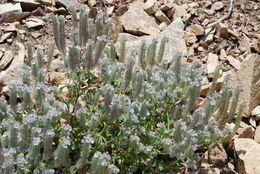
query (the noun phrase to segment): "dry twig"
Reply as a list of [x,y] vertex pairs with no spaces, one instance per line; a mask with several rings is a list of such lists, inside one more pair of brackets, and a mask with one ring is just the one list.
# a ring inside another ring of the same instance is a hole
[[216,21],[212,23],[211,23],[205,27],[204,26],[205,29],[210,28],[216,25],[222,21],[226,19],[230,16],[232,12],[233,4],[234,0],[230,0],[229,6],[228,13]]

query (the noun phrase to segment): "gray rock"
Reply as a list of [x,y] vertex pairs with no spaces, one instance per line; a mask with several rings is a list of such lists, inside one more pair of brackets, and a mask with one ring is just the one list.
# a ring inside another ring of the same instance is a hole
[[161,22],[166,22],[168,24],[172,23],[171,22],[167,16],[160,10],[155,13],[155,17]]
[[3,56],[4,54],[1,50],[0,53],[0,61]]
[[20,3],[23,10],[29,11],[33,11],[33,10],[37,9],[37,8],[42,6],[41,3],[40,3],[35,0],[12,0],[13,2]]
[[8,50],[9,51],[6,51],[4,55],[0,61],[0,71],[4,70],[8,64],[12,61],[13,57],[14,56],[12,51]]
[[10,37],[14,34],[12,32],[8,32],[8,33],[3,34],[0,39],[0,43],[2,43],[6,41],[7,39],[12,38]]
[[218,56],[218,55],[211,53],[208,54],[207,65],[207,73],[209,78],[213,78],[216,67],[219,65]]
[[156,12],[158,9],[159,8],[158,3],[156,0],[147,0],[143,6],[143,8],[147,13],[151,15],[155,13],[156,13]]
[[16,11],[20,11],[21,13],[22,9],[19,3],[15,4],[9,3],[5,3],[7,4],[0,4],[0,15],[4,14],[5,13],[10,13]]
[[203,35],[204,34],[204,30],[202,26],[197,24],[194,24],[189,26],[186,28],[187,33],[188,32],[193,33],[197,36]]
[[41,3],[44,5],[51,6],[55,6],[55,0],[41,0]]
[[234,140],[235,156],[235,165],[237,169],[238,173],[245,174],[256,174],[260,173],[260,155],[256,155],[259,154],[260,154],[260,144],[256,143],[253,139],[245,138],[238,138]]
[[260,143],[260,126],[257,126],[255,133],[254,139],[259,145]]
[[160,31],[162,31],[166,29],[168,25],[167,24],[166,22],[162,22],[159,26]]
[[[182,17],[188,14],[187,11],[188,10],[186,10],[184,5],[181,6],[175,5],[173,9],[172,8],[173,12],[172,13],[173,17],[172,15],[173,19],[179,18],[177,17]],[[170,14],[167,16],[170,17],[172,16],[169,16]]]
[[240,69],[241,63],[239,60],[230,55],[228,56],[226,57],[228,58],[226,58],[230,64],[231,65],[237,70]]
[[4,86],[12,84],[14,82],[16,82],[20,80],[18,79],[22,80],[19,78],[21,67],[23,66],[24,62],[25,53],[25,49],[23,45],[24,44],[19,43],[15,43],[17,44],[19,48],[18,55],[15,55],[11,64],[5,71],[0,71],[0,86]]
[[160,30],[159,31],[159,26],[156,22],[154,18],[146,13],[141,7],[143,6],[143,3],[141,2],[134,2],[136,3],[131,3],[127,12],[124,13],[119,19],[121,22],[126,31],[132,34],[139,35],[145,35],[143,34],[150,35],[159,34]]
[[246,61],[244,61],[241,65],[240,69],[235,72],[234,70],[232,73],[233,78],[232,82],[232,86],[235,88],[238,84],[242,85],[244,89],[240,96],[240,101],[245,101],[247,104],[245,109],[244,110],[245,117],[246,117],[250,116],[251,112],[254,108],[260,104],[260,56],[256,54],[251,54],[246,57]]
[[62,6],[66,8],[66,9],[75,8],[77,10],[79,10],[80,9],[82,5],[76,0],[57,0],[56,3],[58,6]]
[[185,33],[185,40],[188,44],[192,44],[196,42],[197,41],[197,37],[196,36],[194,33],[186,32]]
[[[143,39],[146,43],[146,45],[149,45],[152,41],[153,39],[157,39],[159,43],[164,37],[168,39],[168,41],[165,48],[164,55],[164,60],[167,62],[171,62],[174,56],[178,51],[183,53],[183,55],[187,53],[187,48],[184,39],[184,30],[183,32],[184,25],[180,18],[179,18],[174,21],[163,31],[159,34],[158,35],[144,36],[137,38],[136,38],[131,41],[127,41],[126,44],[127,49],[126,53],[126,57],[130,57],[129,56],[132,50],[136,50],[139,52],[141,42]],[[124,34],[120,34],[118,38],[117,44],[117,52],[119,49],[119,44],[121,37],[128,37]],[[157,45],[157,49],[158,51],[158,46],[159,44]]]
[[27,28],[31,29],[32,28],[40,27],[44,26],[45,22],[43,20],[36,18],[31,18],[24,24],[28,27]]
[[211,9],[213,11],[218,11],[222,9],[223,9],[224,6],[223,2],[214,2],[216,3],[212,4]]
[[0,23],[4,22],[8,22],[11,23],[17,21],[19,21],[24,18],[30,15],[30,12],[22,12],[22,9],[20,3],[15,4],[11,3],[7,3],[3,4],[0,4]]

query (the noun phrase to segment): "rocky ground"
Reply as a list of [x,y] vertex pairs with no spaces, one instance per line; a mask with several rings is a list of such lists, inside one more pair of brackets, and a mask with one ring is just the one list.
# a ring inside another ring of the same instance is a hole
[[[48,14],[53,13],[66,16],[67,34],[72,27],[69,9],[74,8],[78,11],[83,5],[89,10],[92,17],[100,10],[104,11],[115,21],[115,28],[110,38],[116,42],[125,36],[127,40],[126,46],[129,52],[140,45],[141,39],[151,43],[152,38],[160,39],[167,36],[168,42],[166,49],[168,61],[179,50],[185,55],[183,61],[190,62],[197,60],[202,61],[205,68],[205,75],[201,92],[201,98],[205,97],[210,86],[215,67],[219,64],[225,65],[222,76],[218,82],[220,87],[226,74],[231,74],[233,78],[232,85],[242,84],[244,91],[239,101],[247,101],[247,107],[244,113],[244,117],[233,143],[226,147],[219,145],[207,151],[201,161],[201,173],[244,173],[255,174],[260,173],[260,156],[255,154],[260,154],[260,42],[260,0],[193,0],[123,0],[5,0],[1,0],[0,5],[0,87],[1,95],[8,95],[9,91],[8,86],[13,80],[17,80],[17,69],[27,60],[24,43],[31,41],[35,48],[45,51],[53,41],[51,25]],[[53,60],[52,73],[47,81],[58,84],[64,79],[64,74],[58,71],[61,63],[58,50],[54,56],[58,59]],[[228,17],[217,23],[213,23],[224,17]]]

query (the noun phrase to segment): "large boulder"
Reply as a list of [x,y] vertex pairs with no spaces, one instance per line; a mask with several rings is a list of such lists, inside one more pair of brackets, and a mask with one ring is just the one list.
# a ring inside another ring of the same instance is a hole
[[128,58],[132,51],[135,50],[139,51],[141,42],[143,39],[146,43],[146,45],[148,45],[152,42],[153,38],[158,40],[157,49],[157,51],[160,44],[160,42],[163,38],[167,38],[168,40],[165,47],[164,54],[164,58],[166,62],[171,62],[174,56],[178,51],[183,53],[181,54],[186,54],[187,50],[187,48],[184,39],[184,25],[181,19],[179,18],[178,18],[172,22],[165,30],[160,33],[156,35],[137,37],[135,37],[128,34],[124,33],[119,34],[118,40],[116,46],[117,44],[117,51],[119,51],[119,44],[122,37],[124,37],[128,38],[126,44],[126,57]]
[[252,139],[246,138],[238,138],[234,140],[235,156],[235,165],[238,172],[238,173],[243,174],[256,174],[260,173],[260,144],[259,144]]
[[124,13],[120,18],[120,20],[123,26],[126,31],[132,34],[139,35],[152,35],[160,33],[159,26],[156,22],[155,18],[152,16],[151,16],[144,11],[142,7],[143,6],[143,2],[137,1],[132,3],[131,3],[127,12]]
[[233,71],[233,77],[232,86],[234,87],[239,84],[241,84],[242,85],[244,89],[240,97],[240,101],[245,101],[246,103],[246,107],[244,111],[245,115],[243,116],[250,116],[251,112],[254,108],[260,104],[260,56],[256,54],[251,54],[246,57],[246,59],[241,65],[240,69],[236,70],[238,71]]

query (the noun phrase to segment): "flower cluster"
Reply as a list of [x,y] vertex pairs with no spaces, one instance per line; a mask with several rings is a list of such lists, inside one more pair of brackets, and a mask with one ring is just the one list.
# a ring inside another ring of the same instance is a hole
[[[70,94],[65,98],[61,93],[63,89],[47,83],[45,78],[49,72],[54,50],[52,45],[45,57],[42,50],[39,50],[35,59],[31,43],[27,43],[28,61],[21,72],[21,80],[10,89],[9,105],[5,98],[0,97],[0,133],[1,137],[0,166],[0,173],[76,173],[82,171],[87,171],[95,174],[140,173],[172,173],[181,165],[191,168],[195,168],[198,157],[196,151],[204,149],[217,142],[230,142],[240,123],[243,108],[243,104],[238,106],[239,87],[233,92],[229,86],[227,77],[220,93],[214,92],[221,67],[217,67],[210,91],[202,104],[198,107],[202,75],[202,71],[199,61],[181,65],[182,53],[177,53],[170,63],[165,64],[164,55],[164,48],[167,43],[167,37],[158,42],[155,38],[150,45],[142,41],[138,55],[136,50],[128,57],[126,53],[126,41],[124,37],[120,42],[119,59],[117,60],[115,45],[109,41],[109,31],[113,24],[103,15],[99,15],[94,19],[88,17],[88,13],[83,8],[80,13],[78,27],[76,11],[72,11],[73,26],[69,44],[66,44],[65,33],[65,22],[63,17],[52,16],[55,43],[64,61],[64,70],[69,81],[64,86]],[[236,122],[233,130],[228,129],[224,126],[235,118]]]

